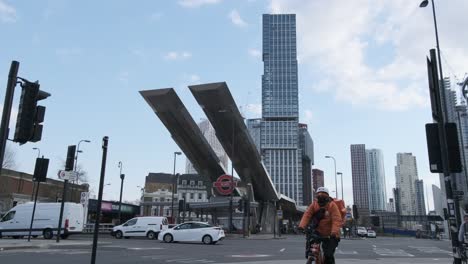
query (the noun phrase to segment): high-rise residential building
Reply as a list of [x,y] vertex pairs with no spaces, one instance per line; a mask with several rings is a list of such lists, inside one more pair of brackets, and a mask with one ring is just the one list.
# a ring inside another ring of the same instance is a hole
[[386,186],[384,165],[383,152],[379,149],[366,149],[366,160],[368,184],[369,210],[373,210],[386,211],[387,208],[386,203],[387,200],[386,195]]
[[354,203],[360,211],[360,213],[364,211],[369,210],[369,195],[368,193],[369,189],[368,181],[367,168],[366,153],[365,144],[352,144],[350,147],[351,154],[352,176],[353,191]]
[[415,181],[416,199],[416,215],[426,215],[425,197],[424,192],[424,183],[422,179],[421,180],[417,180]]
[[413,153],[397,153],[397,164],[395,168],[396,186],[399,190],[400,205],[401,215],[417,215],[416,193],[416,189],[415,184],[418,179],[418,174],[417,170],[416,157],[411,154]]
[[299,124],[299,147],[302,151],[302,168],[303,190],[303,204],[306,205],[310,204],[312,201],[312,165],[314,164],[314,160],[313,141],[308,131],[308,126],[305,124]]
[[299,147],[298,119],[299,115],[298,90],[298,74],[296,32],[296,16],[292,14],[263,14],[263,54],[264,72],[262,76],[262,111],[261,134],[261,150],[264,163],[274,184],[279,192],[293,199],[300,205],[304,204],[303,195],[302,152]]
[[[228,157],[224,149],[218,139],[216,135],[216,131],[215,130],[209,121],[209,120],[206,119],[199,123],[198,124],[200,130],[206,139],[208,143],[212,148],[220,160],[223,166],[227,169],[228,169]],[[198,173],[195,169],[191,162],[187,159],[186,160],[186,174],[196,174]]]
[[259,153],[261,153],[261,128],[261,121],[263,121],[259,118],[255,118],[257,119],[247,119],[246,121],[246,125],[250,135],[251,135],[252,138]]
[[312,169],[312,179],[313,197],[315,200],[316,196],[316,190],[320,187],[324,187],[324,173],[322,170],[318,169]]
[[432,187],[433,200],[434,206],[434,211],[438,214],[436,215],[444,216],[444,212],[443,209],[447,207],[446,203],[444,203],[446,198],[439,187],[433,184]]

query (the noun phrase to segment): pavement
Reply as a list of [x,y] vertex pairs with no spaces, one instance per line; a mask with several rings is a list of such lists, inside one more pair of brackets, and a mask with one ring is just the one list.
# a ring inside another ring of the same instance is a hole
[[[194,243],[164,243],[160,241],[143,238],[117,239],[107,235],[100,235],[96,263],[104,264],[111,263],[169,263],[173,264],[196,263],[206,264],[217,263],[229,264],[233,263],[254,264],[287,264],[305,263],[304,252],[304,239],[303,235],[283,236],[279,239],[273,239],[271,235],[265,234],[261,235],[253,235],[244,240],[241,235],[231,235],[224,240],[215,245],[204,245],[198,242]],[[451,263],[450,243],[446,241],[425,240],[410,238],[396,238],[380,237],[376,239],[342,239],[335,254],[337,263],[346,264],[369,264],[373,263],[392,264],[407,264],[411,263],[420,264],[426,263],[433,264]],[[0,239],[0,263],[8,263],[63,264],[64,260],[69,264],[89,263],[91,255],[92,236],[84,235],[82,236],[72,236],[66,240],[61,240],[60,244],[56,244],[54,240],[35,239],[31,242],[15,239]]]

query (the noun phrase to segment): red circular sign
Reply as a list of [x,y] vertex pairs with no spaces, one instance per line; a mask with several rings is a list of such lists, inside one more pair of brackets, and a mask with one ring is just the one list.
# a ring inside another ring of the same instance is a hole
[[226,175],[221,175],[217,180],[217,181],[213,183],[213,187],[215,187],[219,194],[224,195],[230,195],[232,192],[234,187],[237,186],[236,182],[232,182],[233,180],[231,175],[230,175],[224,174]]

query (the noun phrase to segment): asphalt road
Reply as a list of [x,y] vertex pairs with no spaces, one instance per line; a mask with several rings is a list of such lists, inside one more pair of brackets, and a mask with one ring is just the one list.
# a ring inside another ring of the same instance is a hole
[[[117,240],[103,235],[99,240],[101,244],[98,248],[97,263],[228,263],[261,261],[261,263],[298,263],[304,261],[304,236],[289,236],[283,239],[256,240],[235,238],[227,239],[215,245],[206,245],[195,243],[175,243],[167,244],[156,240],[136,239],[127,239]],[[337,263],[351,263],[344,260],[366,260],[370,263],[401,263],[410,260],[434,263],[449,263],[450,253],[450,245],[448,241],[419,240],[412,238],[378,238],[374,239],[342,240],[336,253]],[[80,246],[52,246],[47,248],[12,250],[0,252],[0,263],[69,264],[90,263],[91,253],[91,246],[78,245]],[[71,237],[72,240],[93,240],[89,235],[82,237]]]

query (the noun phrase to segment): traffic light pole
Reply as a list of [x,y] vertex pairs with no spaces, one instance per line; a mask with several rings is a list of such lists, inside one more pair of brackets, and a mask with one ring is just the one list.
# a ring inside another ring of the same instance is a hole
[[8,138],[9,126],[11,111],[13,102],[14,94],[14,89],[16,85],[17,81],[17,76],[19,68],[19,61],[12,61],[9,72],[7,85],[4,104],[3,107],[2,118],[0,128],[0,175],[3,168],[3,163],[5,150],[6,146],[6,142]]

